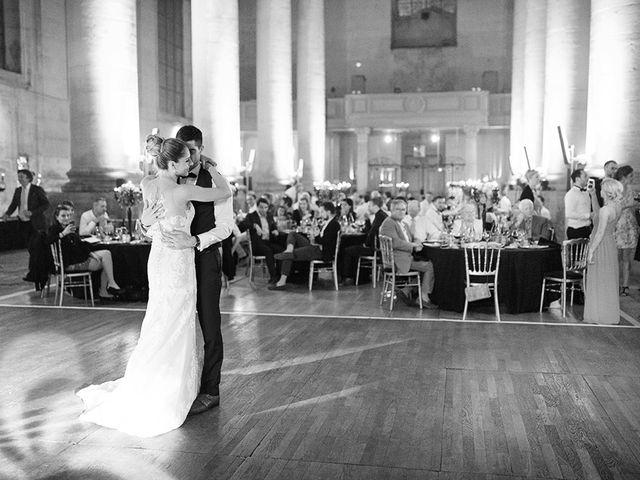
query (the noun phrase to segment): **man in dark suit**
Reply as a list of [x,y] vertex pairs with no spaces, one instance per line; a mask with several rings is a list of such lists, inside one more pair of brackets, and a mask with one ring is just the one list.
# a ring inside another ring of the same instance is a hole
[[[19,231],[23,241],[29,251],[31,257],[33,247],[32,243],[37,233],[46,231],[47,227],[46,219],[44,213],[50,205],[45,192],[41,187],[32,184],[33,179],[33,175],[31,171],[24,169],[18,171],[17,175],[20,186],[15,190],[12,201],[9,206],[3,217],[5,220],[18,209]],[[32,273],[33,266],[30,258],[29,267],[29,273],[22,279],[26,281],[36,281]]]
[[375,254],[375,248],[377,241],[380,227],[383,221],[387,218],[387,214],[382,209],[382,197],[378,197],[371,199],[368,203],[368,209],[369,215],[373,218],[363,245],[356,245],[345,248],[343,253],[342,270],[342,276],[346,284],[351,284],[355,276],[357,265],[358,257],[363,256],[371,256]]
[[[337,237],[340,231],[340,225],[336,218],[336,208],[334,204],[330,202],[326,202],[321,205],[320,212],[321,219],[324,219],[324,225],[320,231],[315,237],[315,243],[314,243],[301,234],[293,232],[288,235],[287,240],[287,245],[285,251],[274,256],[278,260],[282,260],[281,274],[280,278],[276,283],[269,286],[269,290],[284,290],[286,287],[286,280],[291,271],[294,261],[308,261],[321,259],[327,262],[332,261],[334,257],[337,245]],[[313,240],[314,234],[312,233],[311,239]]]
[[[175,248],[195,248],[195,259],[197,290],[197,310],[204,340],[204,361],[201,379],[200,391],[189,413],[196,415],[220,404],[219,388],[223,358],[223,342],[221,330],[221,318],[219,302],[222,282],[221,273],[222,264],[220,251],[222,242],[231,235],[234,223],[233,216],[233,196],[221,202],[192,202],[195,210],[195,215],[191,224],[191,236],[180,230],[163,233],[163,241]],[[186,143],[191,155],[191,166],[189,176],[181,181],[203,187],[212,187],[213,183],[208,168],[215,168],[215,162],[201,154],[203,149],[202,140],[202,132],[194,126],[188,125],[178,129],[176,137]],[[163,216],[162,207],[157,205],[150,205],[143,213],[143,222],[147,226]]]
[[265,256],[270,276],[269,284],[273,284],[277,282],[278,276],[274,258],[274,255],[283,251],[284,247],[274,242],[278,234],[276,223],[273,217],[269,212],[269,201],[265,198],[260,198],[257,202],[257,210],[247,215],[245,219],[245,224],[249,231],[253,254],[256,256]]

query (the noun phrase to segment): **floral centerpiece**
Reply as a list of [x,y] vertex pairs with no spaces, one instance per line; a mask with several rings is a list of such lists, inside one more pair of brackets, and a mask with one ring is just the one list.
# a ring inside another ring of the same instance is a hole
[[118,187],[114,188],[114,197],[121,207],[127,209],[127,215],[128,229],[129,233],[132,233],[132,208],[143,200],[141,188],[130,181],[128,181]]
[[339,198],[341,193],[347,193],[350,191],[351,185],[349,182],[336,182],[325,181],[321,182],[314,182],[314,189],[318,198],[322,201],[331,201],[336,202]]

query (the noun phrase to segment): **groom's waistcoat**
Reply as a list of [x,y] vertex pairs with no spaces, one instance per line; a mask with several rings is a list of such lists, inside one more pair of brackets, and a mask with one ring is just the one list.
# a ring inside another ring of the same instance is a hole
[[[202,202],[192,201],[195,211],[195,215],[191,224],[191,234],[194,236],[208,231],[212,229],[216,226],[215,221],[214,202]],[[200,168],[198,176],[196,180],[196,185],[201,187],[210,188],[213,186],[211,174],[204,168]]]

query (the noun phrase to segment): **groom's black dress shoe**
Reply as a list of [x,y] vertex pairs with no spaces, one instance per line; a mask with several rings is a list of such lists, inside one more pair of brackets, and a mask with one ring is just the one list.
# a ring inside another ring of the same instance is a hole
[[122,295],[124,292],[124,290],[119,288],[109,287],[107,287],[107,292],[112,295],[117,296]]
[[197,414],[202,413],[214,407],[219,405],[220,401],[219,395],[213,395],[201,393],[198,394],[191,407],[187,415],[193,415]]

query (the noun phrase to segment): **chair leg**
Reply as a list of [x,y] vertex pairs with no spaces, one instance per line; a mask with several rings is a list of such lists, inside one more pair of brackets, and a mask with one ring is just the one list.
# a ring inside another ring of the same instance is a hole
[[253,258],[250,258],[249,263],[248,271],[249,283],[253,283]]
[[543,307],[544,296],[546,285],[546,280],[547,279],[543,278],[543,282],[541,291],[540,300],[540,304],[539,311],[541,314]]
[[395,284],[395,278],[391,278],[390,280],[391,284],[390,293],[390,304],[389,311],[392,311],[393,309],[394,300],[396,287]]
[[339,290],[338,275],[337,266],[334,262],[333,269],[333,273],[335,289],[337,291]]
[[566,290],[567,286],[565,282],[561,282],[561,290],[562,310],[562,317],[566,319]]
[[312,291],[312,287],[314,270],[313,263],[310,263],[309,272],[309,283],[308,287],[309,291]]
[[92,308],[93,307],[95,306],[94,299],[93,288],[92,283],[92,279],[90,275],[89,278],[89,289],[91,301]]
[[570,305],[573,306],[574,300],[574,293],[575,289],[574,287],[574,283],[571,283],[571,296]]
[[423,299],[422,295],[421,286],[420,276],[418,273],[417,278],[418,287],[417,285],[418,291],[419,307],[422,311],[423,307]]
[[463,316],[462,320],[464,321],[466,318],[468,306],[468,301],[466,297],[465,299],[464,309],[463,312]]
[[496,316],[499,323],[501,321],[500,314],[499,305],[498,292],[497,285],[495,285],[494,288],[494,303],[496,312]]
[[372,262],[372,269],[371,273],[372,277],[372,286],[375,290],[378,273],[377,263],[377,259],[374,255],[374,258]]
[[63,297],[65,288],[64,279],[63,277],[61,280],[60,298],[59,301],[59,306],[62,306],[63,302]]
[[359,279],[361,264],[361,258],[359,257],[358,259],[356,276],[355,283],[356,286],[360,285],[359,284]]
[[383,279],[383,284],[380,295],[380,300],[379,305],[382,306],[387,290],[387,276],[385,275]]

